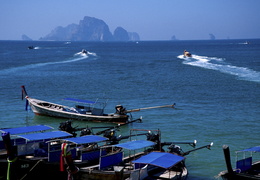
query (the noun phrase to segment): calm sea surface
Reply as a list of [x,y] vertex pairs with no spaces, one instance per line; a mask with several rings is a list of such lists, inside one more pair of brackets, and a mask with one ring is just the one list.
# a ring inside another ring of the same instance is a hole
[[[0,128],[7,128],[42,124],[46,124],[57,128],[63,119],[34,116],[32,111],[25,112],[25,101],[21,101],[21,85],[25,85],[29,96],[51,102],[70,105],[62,99],[67,97],[90,100],[108,101],[106,113],[114,112],[115,105],[122,104],[128,109],[132,109],[165,105],[176,103],[176,109],[166,108],[146,110],[132,113],[133,118],[143,117],[143,123],[137,123],[122,127],[119,134],[128,134],[130,129],[134,128],[145,129],[161,129],[163,141],[189,141],[198,140],[197,147],[215,142],[211,150],[203,149],[192,153],[187,156],[186,163],[189,173],[189,179],[201,180],[216,179],[219,172],[226,169],[221,145],[226,144],[230,146],[233,166],[235,159],[235,151],[259,145],[260,133],[259,127],[260,113],[260,40],[250,40],[248,45],[244,40],[218,40],[214,41],[180,41],[109,43],[105,42],[44,42],[0,41],[0,82],[1,86],[0,93]],[[73,121],[73,125],[81,127],[92,126],[103,126],[105,124]],[[185,48],[193,54],[193,58],[183,58],[182,54]],[[83,49],[90,51],[90,55],[82,56],[79,52]],[[193,148],[187,145],[181,145],[184,152]],[[27,46],[36,46],[35,50],[28,50]]]

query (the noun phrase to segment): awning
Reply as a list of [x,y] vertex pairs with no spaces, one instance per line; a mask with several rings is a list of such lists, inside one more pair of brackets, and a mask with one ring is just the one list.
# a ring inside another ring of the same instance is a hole
[[77,99],[71,98],[65,98],[62,100],[65,100],[77,102],[90,104],[94,104],[97,102],[86,100]]
[[95,143],[107,140],[108,139],[100,136],[94,135],[87,135],[85,136],[71,138],[63,139],[65,141],[71,142],[77,144],[84,144],[91,143]]
[[135,141],[131,141],[124,143],[114,145],[112,146],[124,148],[130,150],[134,150],[143,148],[155,145],[155,143],[151,141],[141,140],[137,140]]
[[257,147],[254,147],[242,150],[236,152],[260,152],[260,146],[255,146]]
[[49,126],[43,125],[36,125],[34,126],[20,127],[16,128],[2,129],[0,129],[1,132],[9,132],[11,135],[20,134],[32,132],[43,131],[53,129],[55,129]]
[[133,163],[148,164],[160,167],[167,169],[170,168],[181,161],[185,159],[184,157],[176,155],[170,153],[160,152],[151,152],[150,154],[143,156],[138,159],[133,161]]
[[56,138],[61,138],[65,137],[72,136],[72,134],[62,131],[51,131],[51,132],[35,133],[31,134],[19,135],[18,137],[24,138],[25,139],[29,141],[40,140],[46,140]]

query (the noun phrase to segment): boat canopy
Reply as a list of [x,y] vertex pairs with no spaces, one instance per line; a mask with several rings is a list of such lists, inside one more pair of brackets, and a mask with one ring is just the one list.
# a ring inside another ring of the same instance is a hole
[[114,145],[112,146],[124,148],[130,150],[135,150],[151,146],[155,145],[155,143],[151,141],[141,140],[137,140],[135,141],[131,141],[124,143]]
[[17,136],[25,139],[29,141],[40,140],[50,139],[55,138],[61,138],[65,137],[72,136],[72,134],[62,131],[50,131],[52,132],[37,133],[29,134],[21,135]]
[[169,153],[163,152],[152,152],[148,154],[143,156],[138,159],[133,161],[133,163],[144,164],[148,164],[160,167],[167,169],[171,168],[173,166],[181,161],[182,161],[186,158],[181,156],[180,156]]
[[37,125],[33,126],[21,127],[16,128],[2,129],[0,129],[0,131],[4,133],[4,132],[8,132],[12,135],[27,133],[33,132],[42,131],[53,129],[52,127],[44,125]]
[[255,146],[257,147],[253,147],[246,149],[238,151],[236,152],[260,152],[260,146]]
[[71,98],[65,98],[62,100],[65,100],[77,102],[90,104],[94,104],[97,102],[86,100],[77,99]]
[[81,144],[94,143],[101,142],[107,140],[107,138],[95,135],[89,135],[85,136],[77,137],[64,139],[62,140],[70,142],[77,144]]

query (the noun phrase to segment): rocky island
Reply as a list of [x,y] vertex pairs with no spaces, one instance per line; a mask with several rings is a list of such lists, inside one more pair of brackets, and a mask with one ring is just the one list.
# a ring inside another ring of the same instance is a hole
[[140,39],[138,33],[134,32],[128,32],[124,29],[121,27],[117,27],[112,35],[107,24],[102,20],[92,17],[85,16],[83,20],[80,20],[79,24],[71,24],[65,27],[58,26],[47,35],[44,37],[40,38],[41,41],[139,41]]

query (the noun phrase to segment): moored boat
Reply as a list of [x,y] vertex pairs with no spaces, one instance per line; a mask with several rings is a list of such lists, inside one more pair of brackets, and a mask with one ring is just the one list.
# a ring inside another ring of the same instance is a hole
[[[134,112],[146,109],[160,108],[165,107],[170,107],[174,108],[175,104],[171,105],[158,106],[152,107],[142,108],[130,110],[126,110],[122,105],[117,105],[115,108],[116,112],[107,114],[103,112],[107,103],[100,103],[92,101],[76,99],[72,98],[64,98],[64,100],[71,101],[78,103],[88,104],[86,105],[81,105],[77,104],[75,107],[71,107],[63,105],[53,103],[33,98],[29,97],[26,91],[24,86],[21,86],[23,95],[27,101],[26,102],[26,111],[29,104],[31,108],[36,115],[42,115],[54,117],[72,119],[84,121],[105,122],[117,123],[118,124],[123,124],[127,123],[132,120],[132,116],[129,116],[128,113]],[[99,105],[102,106],[95,107]]]
[[[260,151],[260,146],[258,146],[246,149],[240,151],[236,151],[237,157],[236,164],[236,168],[234,169],[232,168],[231,161],[229,146],[225,145],[223,145],[223,150],[227,168],[227,170],[225,171],[220,172],[219,175],[224,180],[260,180],[260,161],[254,161],[253,163],[252,155],[253,151],[255,153],[259,153]],[[238,159],[238,154],[240,154],[242,153],[244,154],[242,159]],[[246,156],[246,153],[251,153],[251,155],[250,156]]]
[[23,94],[24,94],[26,99],[32,110],[36,115],[42,115],[55,117],[62,118],[72,119],[86,121],[107,122],[117,123],[122,124],[128,122],[129,117],[126,113],[120,112],[108,114],[105,114],[104,111],[105,105],[101,108],[96,108],[97,102],[90,101],[70,98],[66,98],[63,100],[75,101],[73,102],[89,104],[87,105],[89,106],[81,105],[77,105],[74,107],[70,107],[53,103],[33,98],[29,97],[27,94],[24,86],[22,86]]
[[[188,175],[188,171],[185,165],[185,157],[183,157],[193,151],[207,147],[209,149],[212,145],[207,145],[187,152],[183,152],[180,147],[175,145],[179,143],[179,142],[175,142],[169,143],[170,142],[161,143],[160,131],[155,129],[156,134],[150,130],[136,130],[139,131],[148,131],[147,140],[139,140],[129,141],[124,143],[113,145],[113,147],[122,148],[127,155],[121,154],[122,152],[117,152],[108,156],[101,156],[100,159],[99,165],[94,166],[82,167],[76,176],[79,180],[87,179],[94,180],[103,180],[126,179],[134,180],[139,179],[182,179],[182,180],[186,179]],[[196,141],[192,142],[180,142],[182,144],[188,144],[195,148]],[[168,148],[170,152],[164,152],[162,146],[166,145],[171,144]],[[130,131],[136,131],[135,129]]]
[[[1,129],[3,141],[0,141],[0,150],[1,154],[0,163],[0,177],[3,177],[5,179],[32,179],[40,177],[36,179],[44,179],[49,174],[43,173],[46,171],[51,174],[55,173],[57,171],[57,177],[66,177],[66,173],[61,173],[57,170],[59,170],[59,161],[53,161],[52,163],[53,158],[58,158],[53,156],[52,157],[48,156],[49,154],[48,148],[46,142],[53,139],[62,138],[72,137],[72,134],[62,131],[53,131],[53,128],[45,125],[38,125],[34,126],[22,127],[17,128],[5,129]],[[40,176],[39,177],[39,172],[43,172]]]
[[0,170],[1,168],[0,177],[7,179],[60,179],[60,178],[65,179],[68,175],[71,176],[82,166],[88,166],[98,164],[100,155],[107,155],[109,152],[109,148],[103,148],[102,152],[101,154],[100,147],[107,144],[108,138],[95,135],[89,135],[78,137],[72,137],[72,134],[62,131],[53,131],[53,128],[45,125],[37,125],[33,126],[5,129],[1,129],[3,141],[0,141],[0,150],[1,154],[0,159]]

